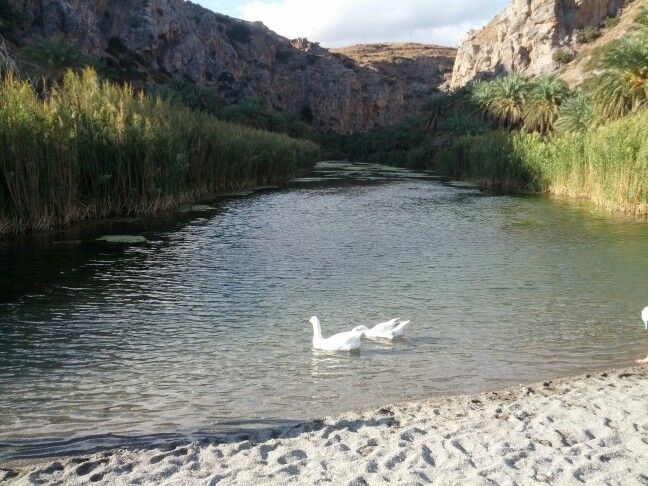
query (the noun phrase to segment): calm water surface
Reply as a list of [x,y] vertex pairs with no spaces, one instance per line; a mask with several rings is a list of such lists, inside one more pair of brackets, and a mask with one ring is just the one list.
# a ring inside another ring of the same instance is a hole
[[[487,195],[473,188],[444,183],[428,177],[372,167],[356,168],[323,164],[315,177],[296,182],[293,187],[213,201],[213,209],[144,222],[115,221],[100,228],[84,228],[39,239],[0,244],[0,457],[46,453],[121,443],[131,436],[147,442],[185,434],[210,435],[238,426],[259,427],[274,421],[308,418],[439,394],[476,391],[627,363],[648,351],[648,338],[637,316],[648,300],[648,224],[549,199]],[[309,316],[319,314],[326,334],[398,316],[412,320],[407,340],[391,344],[366,344],[358,355],[335,355],[312,352]],[[94,241],[102,232],[139,234],[148,238],[144,244],[112,244]]]

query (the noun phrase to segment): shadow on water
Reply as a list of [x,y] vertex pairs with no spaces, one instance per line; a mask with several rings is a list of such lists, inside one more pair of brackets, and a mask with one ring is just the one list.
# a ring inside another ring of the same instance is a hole
[[[222,216],[234,206],[251,198],[262,197],[266,194],[279,194],[300,189],[344,189],[376,186],[409,178],[435,180],[440,178],[407,171],[398,172],[386,167],[382,172],[378,166],[333,163],[325,166],[321,175],[317,168],[312,177],[298,179],[281,187],[265,187],[224,194],[193,206],[197,211],[186,205],[173,212],[153,217],[140,218],[130,217],[80,222],[73,227],[42,233],[0,236],[0,304],[13,302],[26,296],[52,294],[58,289],[69,287],[81,287],[87,284],[100,285],[93,277],[110,267],[121,265],[127,266],[146,259],[156,250],[172,245],[171,235],[203,226]],[[125,242],[112,243],[98,240],[102,235],[131,235],[142,236],[147,240],[141,243]],[[337,177],[339,166],[351,168],[341,177]],[[400,174],[400,179],[395,179],[395,174]],[[145,248],[151,251],[137,251]]]

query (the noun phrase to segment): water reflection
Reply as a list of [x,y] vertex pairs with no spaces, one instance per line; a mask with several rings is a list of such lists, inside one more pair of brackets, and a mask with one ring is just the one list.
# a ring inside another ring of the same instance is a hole
[[[325,165],[319,179],[303,180],[291,187],[209,202],[212,209],[148,221],[114,221],[106,224],[0,244],[0,455],[56,439],[57,447],[92,436],[138,436],[197,431],[216,433],[230,421],[299,419],[443,393],[466,392],[630,362],[648,349],[648,339],[637,314],[648,302],[648,225],[599,213],[590,208],[534,197],[491,196],[466,185],[453,185],[401,171]],[[367,343],[357,355],[330,355],[311,351],[311,329],[305,320],[314,313],[321,317],[326,335],[398,316],[412,320],[406,340]],[[95,240],[104,234],[136,234],[148,240],[140,244],[114,244]]]

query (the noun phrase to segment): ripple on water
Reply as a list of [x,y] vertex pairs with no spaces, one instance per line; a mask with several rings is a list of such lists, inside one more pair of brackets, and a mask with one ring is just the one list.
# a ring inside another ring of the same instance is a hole
[[[6,278],[0,288],[0,456],[114,444],[128,436],[152,441],[189,433],[216,433],[244,420],[256,428],[275,420],[313,417],[434,394],[472,391],[625,363],[648,347],[648,341],[636,314],[648,295],[647,267],[648,229],[643,225],[543,198],[488,196],[467,185],[456,186],[374,166],[337,166],[325,163],[313,177],[284,190],[212,202],[197,218],[130,223],[149,243],[111,245],[89,241],[76,245],[4,245],[0,252],[0,265]],[[367,343],[357,355],[335,355],[311,352],[308,316],[317,313],[327,334],[397,316],[413,320],[406,340],[390,343]]]

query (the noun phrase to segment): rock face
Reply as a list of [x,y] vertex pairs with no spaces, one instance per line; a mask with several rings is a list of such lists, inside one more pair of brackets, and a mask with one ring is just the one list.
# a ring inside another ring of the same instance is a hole
[[393,86],[397,86],[403,93],[404,108],[406,113],[414,113],[420,109],[421,101],[428,98],[432,93],[436,91],[438,86],[449,81],[457,52],[455,48],[413,43],[398,43],[382,44],[366,44],[330,50],[335,54],[339,55],[341,59],[349,58],[356,62],[362,69],[358,70],[362,84],[368,85],[372,84],[370,77],[379,74],[382,79],[390,80]]
[[174,78],[181,78],[213,88],[224,100],[230,103],[252,98],[261,98],[275,108],[302,114],[318,129],[347,133],[396,122],[416,110],[428,95],[439,87],[451,70],[454,52],[450,49],[441,54],[418,58],[414,63],[426,67],[423,77],[411,71],[363,65],[340,53],[336,54],[304,39],[289,40],[272,32],[261,23],[251,23],[214,13],[197,5],[181,0],[12,0],[21,17],[20,32],[25,43],[35,36],[64,35],[100,58],[122,78],[142,88]]
[[576,35],[580,29],[589,26],[598,27],[605,17],[616,14],[626,0],[512,0],[503,12],[497,16],[481,30],[470,32],[460,45],[450,84],[450,88],[458,88],[472,80],[514,70],[533,75],[556,70],[558,66],[553,57],[557,50],[562,49],[574,50],[576,46]]

